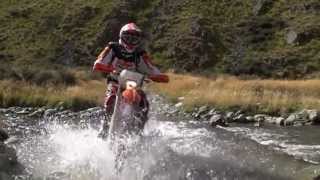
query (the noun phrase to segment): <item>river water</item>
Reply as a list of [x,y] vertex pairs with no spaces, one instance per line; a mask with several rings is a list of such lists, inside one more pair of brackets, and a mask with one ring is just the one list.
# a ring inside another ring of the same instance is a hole
[[143,137],[134,137],[128,140],[128,153],[121,172],[117,173],[114,168],[115,157],[107,142],[97,137],[97,129],[99,116],[88,120],[87,124],[82,127],[70,123],[54,121],[49,121],[41,119],[32,121],[18,118],[7,117],[7,122],[10,126],[9,133],[18,137],[19,141],[10,145],[17,150],[19,163],[24,167],[24,171],[17,175],[15,179],[46,180],[152,180],[205,180],[238,179],[311,179],[320,173],[320,134],[317,126],[299,127],[291,127],[287,128],[274,126],[255,127],[251,125],[233,125],[229,127],[210,128],[207,122],[203,122],[172,116],[167,118],[160,109],[163,105],[153,101],[153,107],[150,115],[150,119],[146,126]]

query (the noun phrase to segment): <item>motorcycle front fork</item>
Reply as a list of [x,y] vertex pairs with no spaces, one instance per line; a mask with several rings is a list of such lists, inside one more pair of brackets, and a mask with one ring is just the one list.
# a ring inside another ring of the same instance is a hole
[[99,131],[98,136],[99,137],[104,139],[107,138],[108,134],[108,132],[110,124],[112,114],[110,114],[106,112],[105,115],[104,119],[101,120],[101,126]]

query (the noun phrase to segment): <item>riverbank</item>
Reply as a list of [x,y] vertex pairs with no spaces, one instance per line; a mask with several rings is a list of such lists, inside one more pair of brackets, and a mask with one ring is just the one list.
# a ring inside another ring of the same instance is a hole
[[[203,109],[215,109],[222,112],[242,112],[248,115],[253,116],[257,114],[265,114],[271,116],[280,116],[287,118],[290,114],[307,110],[320,111],[320,80],[316,79],[308,80],[271,80],[249,79],[245,80],[231,76],[203,77],[186,74],[179,74],[169,73],[170,79],[170,83],[166,84],[160,83],[152,83],[146,88],[150,91],[162,95],[182,109],[187,112],[198,114],[197,111],[206,111]],[[101,105],[102,103],[105,90],[105,82],[102,77],[94,79],[90,78],[83,72],[74,73],[76,82],[70,85],[64,84],[55,84],[51,83],[40,85],[30,82],[22,81],[4,80],[0,81],[0,107],[6,107],[18,106],[25,107],[42,107],[80,110]]]
[[151,84],[150,89],[169,98],[172,102],[179,103],[185,108],[192,111],[194,107],[211,106],[223,110],[241,110],[254,113],[264,113],[272,115],[280,115],[297,111],[304,109],[313,109],[320,110],[320,79],[304,80],[271,80],[251,79],[245,80],[232,76],[222,76],[202,77],[189,74],[176,74],[170,73],[170,83],[166,84]]

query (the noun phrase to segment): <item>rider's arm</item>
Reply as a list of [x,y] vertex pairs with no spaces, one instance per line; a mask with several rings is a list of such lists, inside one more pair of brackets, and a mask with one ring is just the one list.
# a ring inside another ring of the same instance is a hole
[[161,73],[159,69],[155,66],[153,64],[149,55],[145,52],[144,52],[140,58],[140,60],[138,66],[139,71],[140,71],[148,75],[151,80],[157,82],[169,82],[169,77],[166,75]]
[[112,63],[113,53],[114,53],[112,49],[108,46],[99,54],[99,55],[96,60],[93,67],[93,71],[98,71],[108,73],[113,72],[115,69]]

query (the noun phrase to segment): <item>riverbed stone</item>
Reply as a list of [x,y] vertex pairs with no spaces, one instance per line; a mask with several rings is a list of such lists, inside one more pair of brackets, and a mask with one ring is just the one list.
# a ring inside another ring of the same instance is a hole
[[200,115],[207,112],[209,109],[209,107],[207,106],[201,106],[198,111],[199,116]]
[[44,114],[45,110],[44,108],[40,108],[38,109],[33,112],[27,115],[29,116],[27,117],[36,118],[40,117]]
[[233,118],[235,122],[242,123],[248,123],[248,122],[245,115],[244,114],[241,114],[237,115],[237,116]]
[[270,124],[276,124],[276,117],[274,117],[266,115],[264,118],[264,121],[263,122]]
[[320,112],[316,110],[307,110],[309,120],[314,124],[316,124],[320,123]]
[[179,102],[174,105],[176,108],[179,108],[183,106],[183,103],[181,102]]
[[317,112],[314,110],[307,110],[305,109],[298,112],[294,113],[290,114],[286,120],[285,119],[284,125],[286,125],[303,124],[303,125],[312,123],[317,120],[318,120],[319,117],[318,112]]
[[203,115],[209,111],[209,107],[207,106],[202,106],[199,108],[195,108],[195,111],[196,112],[192,113],[193,117],[198,118],[202,117],[200,116]]
[[246,121],[247,122],[254,122],[255,121],[253,116],[247,116],[245,117]]
[[7,113],[8,109],[4,108],[0,108],[0,113],[3,114]]
[[265,121],[266,117],[268,116],[264,114],[258,114],[254,115],[253,119],[254,117],[254,121],[259,122]]
[[293,125],[293,122],[297,119],[297,115],[295,114],[290,115],[286,120],[285,118],[283,125],[286,126]]
[[286,118],[280,117],[276,117],[274,118],[275,120],[275,124],[283,126],[281,125],[284,125],[285,119]]
[[29,108],[24,108],[21,110],[16,112],[16,114],[23,115],[29,114],[31,109]]
[[226,112],[225,114],[225,118],[227,122],[233,122],[234,121],[233,116],[234,118],[234,112]]
[[8,134],[4,129],[0,128],[0,142],[3,142],[9,138],[9,135]]
[[220,114],[214,114],[216,115],[212,115],[209,121],[211,126],[214,127],[216,127],[218,125],[223,126],[227,126],[227,123],[223,116]]
[[45,118],[49,118],[51,116],[58,111],[55,109],[47,109],[46,111],[45,109],[44,116]]

